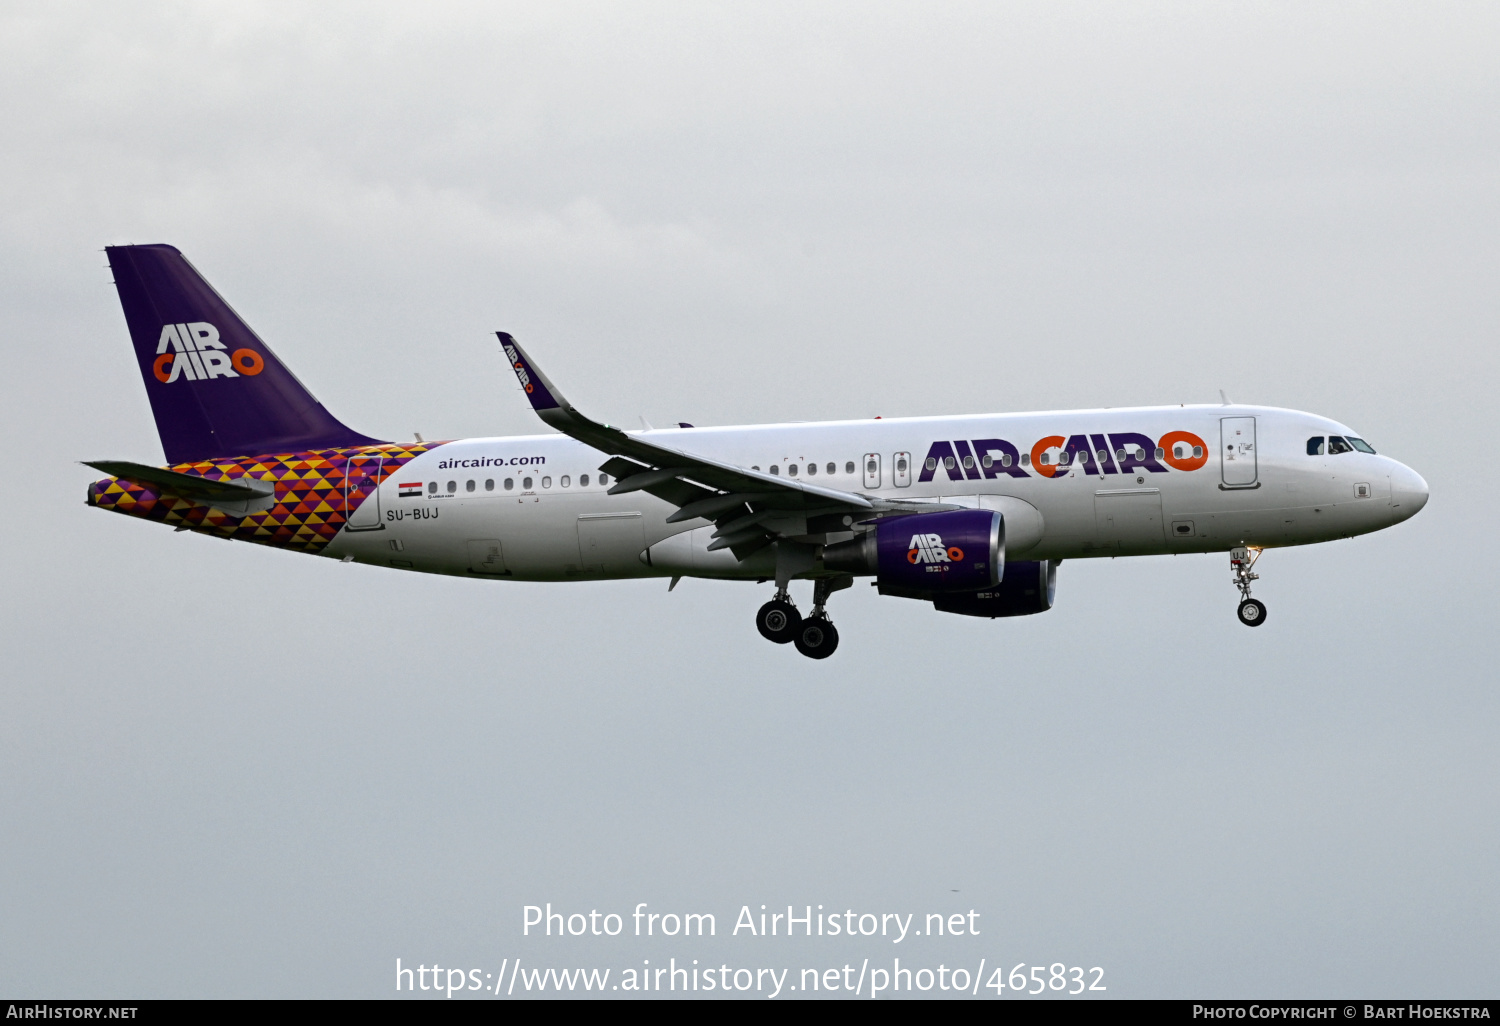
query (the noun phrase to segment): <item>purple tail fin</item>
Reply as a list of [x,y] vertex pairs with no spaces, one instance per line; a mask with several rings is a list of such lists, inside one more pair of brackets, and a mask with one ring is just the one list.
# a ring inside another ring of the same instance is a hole
[[175,247],[163,244],[110,247],[106,250],[167,460],[172,465],[216,457],[378,444],[377,440],[352,431],[327,412]]

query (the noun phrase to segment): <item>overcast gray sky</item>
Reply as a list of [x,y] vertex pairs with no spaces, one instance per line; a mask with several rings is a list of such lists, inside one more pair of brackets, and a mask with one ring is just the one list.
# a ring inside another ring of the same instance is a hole
[[[1488,3],[744,4],[8,3],[0,6],[0,293],[9,370],[0,380],[11,489],[0,518],[9,549],[0,617],[0,993],[11,996],[383,996],[395,963],[638,966],[645,958],[802,967],[881,959],[1105,966],[1110,996],[1494,996],[1500,955],[1493,540],[1500,490],[1489,462],[1500,322],[1500,8]],[[539,430],[487,333],[512,330],[576,403],[615,422],[715,424],[1210,401],[1218,395],[1337,417],[1428,478],[1433,499],[1416,519],[1377,535],[1263,557],[1264,629],[1241,628],[1223,555],[1066,563],[1054,611],[1014,621],[974,621],[857,588],[834,599],[843,647],[823,664],[760,640],[751,616],[770,588],[732,583],[497,584],[392,573],[186,535],[85,508],[86,458],[162,459],[101,247],[126,242],[177,244],[341,419],[379,438],[445,438]],[[917,944],[559,941],[520,937],[522,905],[716,912],[723,935],[742,904],[908,912],[979,910],[982,936]]]

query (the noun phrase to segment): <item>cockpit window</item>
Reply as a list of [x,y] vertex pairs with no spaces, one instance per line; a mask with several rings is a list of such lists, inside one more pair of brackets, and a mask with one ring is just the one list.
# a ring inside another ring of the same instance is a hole
[[1315,436],[1307,440],[1306,447],[1307,454],[1313,456],[1319,456],[1323,454],[1324,444],[1325,440],[1323,436]]
[[1342,437],[1338,436],[1329,436],[1329,444],[1328,451],[1330,455],[1345,453],[1353,451],[1353,447]]
[[1375,450],[1363,439],[1351,436],[1348,436],[1347,441],[1357,450],[1364,453],[1375,454]]

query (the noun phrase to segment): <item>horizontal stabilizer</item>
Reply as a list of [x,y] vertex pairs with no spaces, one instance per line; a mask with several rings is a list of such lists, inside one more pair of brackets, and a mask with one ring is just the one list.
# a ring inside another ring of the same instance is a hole
[[164,492],[190,501],[241,513],[253,512],[274,504],[275,483],[251,478],[238,478],[231,481],[217,481],[191,474],[125,461],[84,461],[86,465],[113,476],[149,485]]

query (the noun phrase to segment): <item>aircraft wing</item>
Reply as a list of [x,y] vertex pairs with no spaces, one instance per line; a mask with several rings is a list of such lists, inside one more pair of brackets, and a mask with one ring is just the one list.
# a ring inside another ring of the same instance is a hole
[[709,549],[731,548],[739,559],[777,538],[821,533],[819,529],[844,530],[846,516],[878,516],[884,513],[930,511],[958,508],[930,502],[889,500],[771,475],[651,442],[585,416],[567,401],[508,332],[495,333],[537,416],[550,426],[613,457],[599,468],[617,478],[609,494],[643,490],[680,508],[666,519],[671,523],[700,518],[716,521],[718,529]]

